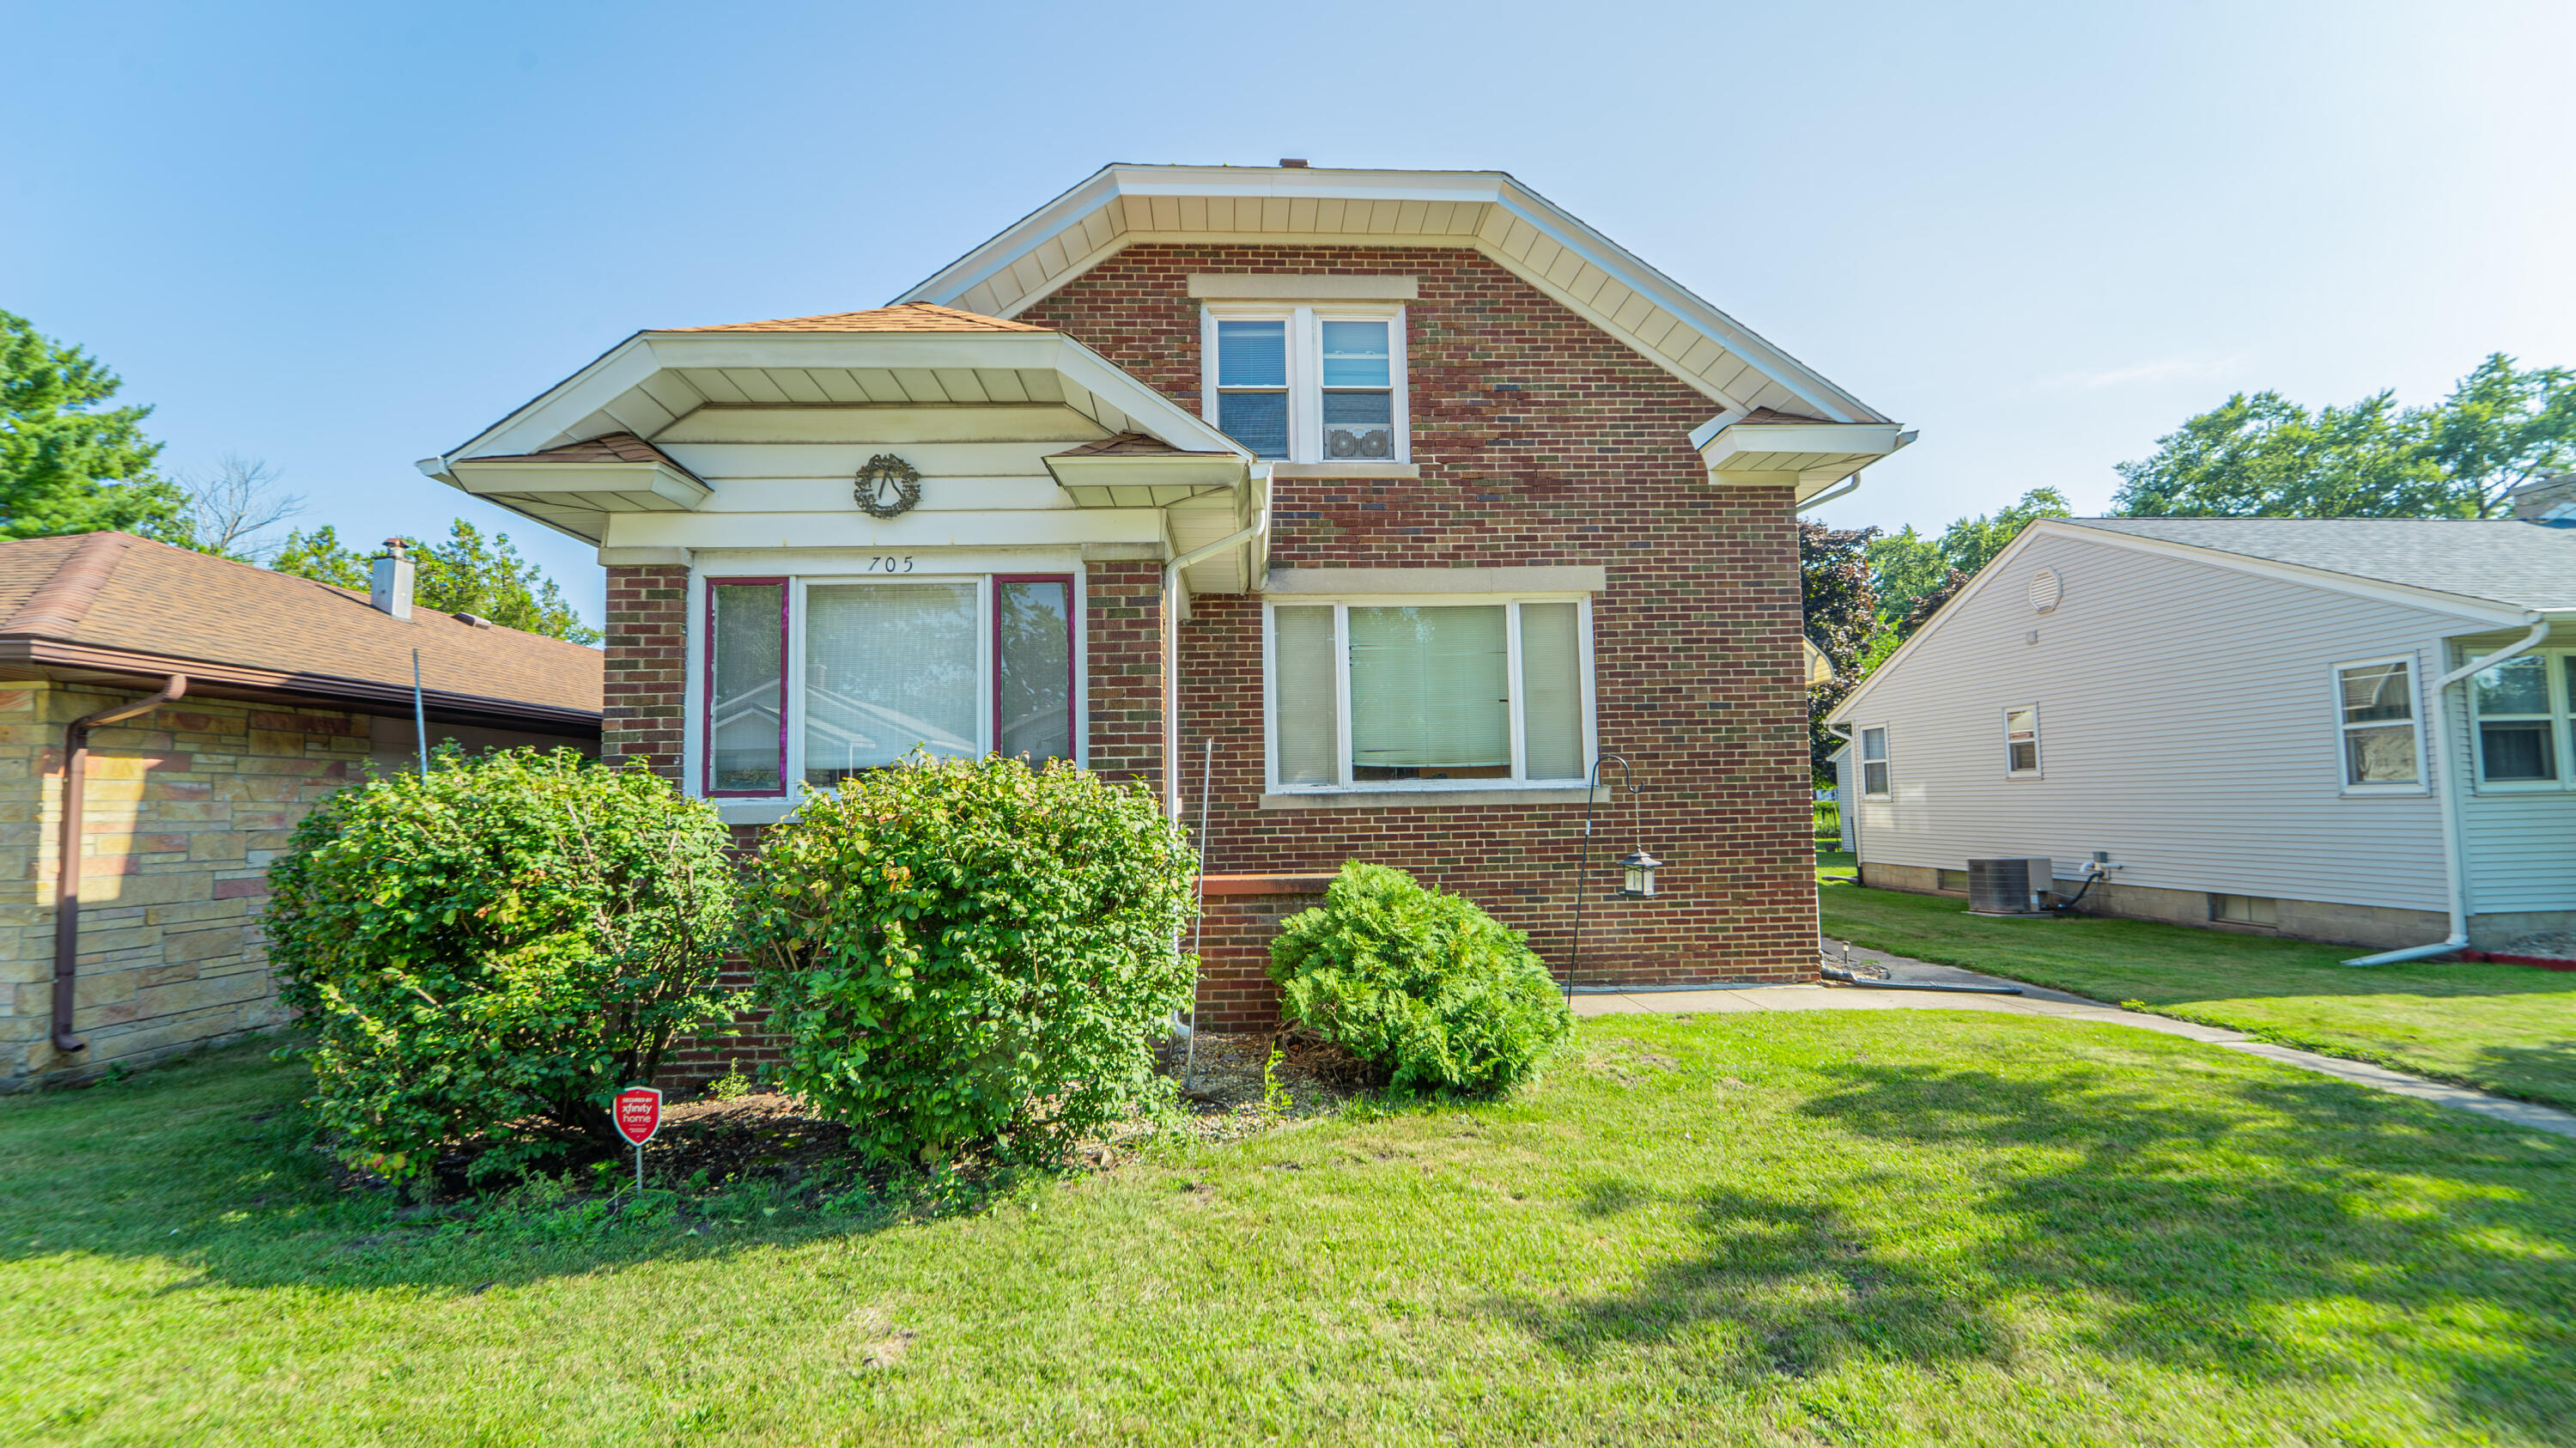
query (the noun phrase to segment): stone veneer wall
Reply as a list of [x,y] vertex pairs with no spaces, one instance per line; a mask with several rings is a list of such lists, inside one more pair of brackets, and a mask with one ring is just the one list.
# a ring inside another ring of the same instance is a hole
[[88,1049],[65,1057],[50,1042],[62,727],[75,718],[138,696],[87,687],[11,681],[0,688],[0,962],[0,1091],[47,1076],[82,1077],[113,1063],[133,1064],[283,1022],[258,927],[266,892],[264,870],[305,812],[321,797],[364,774],[373,721],[367,716],[191,698],[91,736],[81,859],[81,947],[74,1023]]

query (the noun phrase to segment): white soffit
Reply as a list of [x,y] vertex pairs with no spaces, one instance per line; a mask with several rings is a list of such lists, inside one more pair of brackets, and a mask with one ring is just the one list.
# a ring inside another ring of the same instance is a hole
[[1263,241],[1331,245],[1462,247],[1476,250],[1714,400],[1744,412],[1764,406],[1840,422],[1887,422],[1885,418],[1641,260],[1501,172],[1435,172],[1110,165],[899,297],[1011,319],[1128,245],[1157,242]]

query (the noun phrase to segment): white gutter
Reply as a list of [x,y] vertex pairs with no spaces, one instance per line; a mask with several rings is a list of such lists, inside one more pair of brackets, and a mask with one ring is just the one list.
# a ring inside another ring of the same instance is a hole
[[[1266,534],[1269,518],[1269,500],[1265,493],[1257,519],[1249,526],[1173,559],[1165,565],[1161,598],[1162,638],[1164,647],[1165,785],[1167,812],[1174,820],[1181,818],[1179,760],[1178,670],[1179,618],[1176,601],[1183,571],[1231,548],[1253,542]],[[1248,585],[1256,583],[1248,560],[1246,575]]]
[[[2450,926],[2448,937],[2437,943],[2344,960],[2343,965],[2361,967],[2395,964],[2457,951],[2468,944],[2468,914],[2459,807],[2467,770],[2475,765],[2462,764],[2451,748],[2447,690],[2464,679],[2509,660],[2540,644],[2550,631],[2552,621],[2545,616],[2532,623],[2526,637],[2495,652],[2470,661],[2435,680],[2429,692],[2435,716],[2435,741],[2442,772],[2441,820]],[[2460,779],[2452,777],[2456,766]]]

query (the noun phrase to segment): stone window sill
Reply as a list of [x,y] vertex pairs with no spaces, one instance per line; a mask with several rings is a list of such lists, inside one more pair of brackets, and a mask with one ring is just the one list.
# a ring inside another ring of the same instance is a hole
[[1581,786],[1493,789],[1359,791],[1324,793],[1266,793],[1261,796],[1262,809],[1353,810],[1422,807],[1516,806],[1583,804],[1587,793]]

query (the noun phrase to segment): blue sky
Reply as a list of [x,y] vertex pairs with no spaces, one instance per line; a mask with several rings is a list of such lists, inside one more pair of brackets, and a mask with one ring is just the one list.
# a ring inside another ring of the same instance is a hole
[[0,109],[12,163],[0,187],[0,304],[109,361],[182,471],[232,452],[266,459],[349,539],[438,532],[459,513],[504,528],[598,618],[600,578],[589,548],[421,479],[411,460],[452,446],[634,330],[875,306],[1109,160],[1507,169],[1921,435],[1830,519],[1934,527],[2049,483],[2097,510],[2117,483],[2110,467],[2233,389],[2275,387],[2315,404],[2389,388],[2428,401],[2489,351],[2576,364],[2576,114],[2564,87],[2576,9],[2563,4],[1580,6],[1322,4],[1276,13],[1222,6],[344,5],[1,4],[12,59]]

